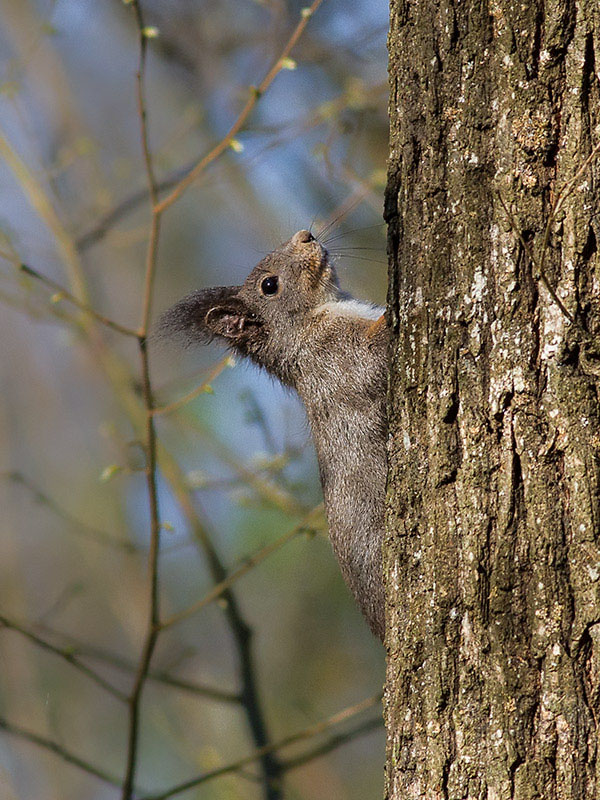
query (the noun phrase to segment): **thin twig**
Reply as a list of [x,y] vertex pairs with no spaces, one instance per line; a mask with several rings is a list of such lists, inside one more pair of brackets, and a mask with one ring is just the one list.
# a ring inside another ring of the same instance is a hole
[[186,424],[199,433],[215,455],[221,461],[236,473],[244,483],[251,488],[263,499],[272,506],[291,516],[305,515],[308,509],[296,500],[288,490],[279,485],[275,481],[261,478],[257,469],[248,467],[241,463],[238,456],[229,449],[226,444],[217,439],[212,431],[198,423],[197,419],[187,417]]
[[0,157],[4,159],[22,188],[25,195],[40,218],[55,237],[59,251],[63,257],[73,293],[77,300],[87,305],[89,300],[87,289],[85,283],[85,278],[75,245],[61,221],[50,200],[35,174],[29,169],[0,130]]
[[[75,240],[78,251],[83,252],[98,242],[126,215],[133,212],[150,198],[148,187],[143,187],[124,198],[108,211],[89,229]],[[183,167],[177,168],[156,184],[157,191],[160,194],[177,185],[182,178],[186,176],[196,163],[198,159],[195,159]]]
[[249,96],[241,112],[227,133],[190,171],[165,198],[155,205],[156,210],[162,212],[172,205],[210,164],[222,154],[230,145],[235,136],[239,133],[259,99],[267,90],[275,78],[284,67],[285,61],[301,36],[309,20],[324,0],[314,0],[311,6],[303,12],[300,20],[280,54],[257,87],[251,87]]
[[[259,748],[267,746],[269,739],[265,716],[259,696],[252,649],[252,631],[242,615],[234,591],[230,588],[223,593],[221,605],[233,638],[239,662],[240,685],[240,696],[254,743]],[[199,517],[192,502],[187,484],[179,466],[162,447],[161,452],[162,469],[186,518],[191,531],[204,555],[213,581],[219,583],[227,578],[227,574],[205,526]],[[275,753],[267,752],[260,757],[265,800],[280,800],[282,793],[280,786],[282,773],[279,761]]]
[[[126,216],[134,211],[149,198],[148,187],[143,187],[126,196],[108,211],[91,227],[76,239],[76,247],[82,252],[94,245],[110,232],[113,227]],[[348,106],[348,92],[345,91],[333,100],[328,102],[326,107],[319,107],[304,121],[284,127],[284,131],[289,130],[291,135],[283,135],[274,141],[268,143],[247,162],[255,163],[261,156],[279,146],[290,141],[293,137],[304,133]],[[189,163],[170,172],[156,184],[159,195],[176,186],[193,168],[198,162],[199,158],[195,158]],[[369,97],[387,87],[386,82],[368,87]],[[350,179],[354,182],[361,179],[349,173],[345,179]],[[370,201],[374,208],[375,198]]]
[[[596,155],[600,150],[600,143],[592,149],[588,157],[574,175],[559,191],[554,202],[551,206],[550,213],[545,227],[538,267],[539,273],[546,287],[561,310],[569,319],[573,324],[575,320],[569,313],[559,299],[548,279],[545,272],[545,258],[549,243],[552,227],[564,200],[568,198],[574,189],[577,182],[583,173],[591,163]],[[578,325],[583,332],[587,334],[583,326]]]
[[327,719],[308,727],[302,731],[284,738],[276,742],[268,744],[247,756],[229,764],[204,773],[178,785],[162,793],[144,796],[140,800],[164,800],[196,787],[220,776],[234,772],[257,760],[266,754],[274,752],[296,743],[320,734],[340,724],[379,703],[382,695],[376,695],[333,715]]
[[[227,703],[240,703],[240,695],[234,692],[230,692],[179,678],[164,670],[152,670],[148,671],[148,679],[160,684],[192,694],[202,698]],[[74,637],[56,630],[44,624],[38,626],[49,633],[60,637],[69,643],[71,652],[78,657],[95,660],[125,672],[133,673],[137,670],[137,665],[116,653],[99,647],[83,643]]]
[[255,553],[244,560],[243,564],[216,585],[201,599],[182,611],[176,613],[162,621],[160,628],[164,629],[175,625],[193,615],[225,593],[231,586],[269,556],[277,551],[289,541],[302,532],[314,530],[315,526],[322,522],[323,505],[319,504],[299,523],[274,541],[266,545]]
[[309,750],[295,757],[283,761],[282,767],[285,772],[301,767],[314,760],[327,754],[349,742],[357,738],[373,731],[383,729],[381,714],[356,726],[352,729],[344,733],[333,736],[324,743]]
[[126,764],[122,787],[122,800],[131,800],[136,772],[139,743],[139,723],[141,698],[148,676],[152,657],[160,631],[159,592],[160,515],[158,506],[156,436],[153,415],[153,393],[151,383],[147,339],[160,228],[160,212],[156,211],[156,186],[149,143],[144,87],[147,40],[141,6],[138,0],[132,0],[139,31],[139,63],[137,75],[137,93],[143,155],[152,203],[152,215],[147,254],[140,327],[138,337],[142,376],[143,399],[145,410],[145,438],[146,460],[145,470],[150,514],[149,586],[148,623],[132,691],[128,699],[129,711]]
[[221,359],[209,373],[207,378],[199,385],[182,397],[164,406],[154,408],[153,415],[166,415],[171,413],[186,405],[201,394],[208,391],[211,384],[231,362],[231,356],[226,356]]
[[139,548],[129,541],[117,539],[105,531],[78,520],[21,473],[17,471],[0,472],[0,479],[6,479],[22,486],[29,491],[36,502],[46,507],[59,518],[65,522],[75,531],[93,541],[130,553],[137,553]]
[[579,169],[572,178],[568,181],[566,183],[557,194],[552,213],[554,217],[558,214],[563,201],[572,193],[576,184],[584,172],[600,151],[600,141],[592,150]]
[[69,302],[102,324],[124,335],[132,337],[138,337],[138,332],[119,323],[103,315],[87,304],[79,300],[71,293],[53,280],[45,276],[30,266],[20,262],[17,267],[20,271],[34,278],[48,287],[59,295],[59,299],[63,299]]
[[135,13],[138,28],[139,48],[139,56],[138,69],[136,75],[136,90],[141,141],[149,192],[152,206],[156,205],[157,191],[152,156],[149,143],[149,138],[146,101],[145,96],[145,71],[148,39],[146,33],[141,6],[139,0],[133,0],[132,4]]
[[56,742],[48,738],[27,730],[13,723],[8,722],[5,718],[0,717],[0,729],[8,733],[19,737],[43,748],[57,755],[65,761],[96,777],[110,785],[120,787],[120,781],[108,773],[83,759],[75,755]]
[[137,764],[137,756],[139,741],[139,721],[141,697],[147,680],[152,657],[160,630],[158,563],[160,547],[160,523],[156,477],[156,441],[152,411],[153,403],[147,349],[147,341],[144,337],[140,342],[143,377],[143,394],[146,407],[146,464],[145,471],[148,490],[150,510],[150,533],[149,570],[150,588],[148,625],[132,690],[128,699],[129,709],[129,724],[126,767],[122,790],[122,800],[131,800]]
[[140,338],[146,338],[148,334],[152,303],[154,278],[156,273],[157,256],[162,212],[152,210],[152,216],[147,253],[143,292],[142,315],[142,320],[139,332]]
[[149,143],[148,120],[147,107],[145,95],[145,73],[147,46],[148,41],[145,28],[141,6],[139,0],[133,0],[133,6],[138,26],[139,44],[139,61],[136,79],[138,112],[140,124],[140,133],[148,187],[151,204],[152,214],[147,254],[142,306],[142,320],[140,330],[140,337],[147,337],[152,302],[153,284],[155,275],[158,245],[160,230],[161,210],[157,209],[158,191],[153,166],[153,161]]
[[[518,225],[500,193],[498,193],[498,197],[503,208],[508,218],[514,233],[517,237],[531,263],[536,269],[540,277],[554,301],[571,324],[575,324],[575,320],[563,303],[549,281],[543,269],[543,262],[539,261],[524,238]],[[542,252],[543,258],[547,245],[546,236],[545,234]],[[548,227],[546,227],[546,232],[548,231]]]
[[549,244],[552,227],[564,201],[570,196],[582,175],[600,151],[600,141],[593,149],[572,178],[568,180],[558,192],[551,206],[544,230],[539,260],[535,255],[522,235],[521,228],[516,222],[512,213],[505,202],[500,192],[497,193],[501,204],[508,218],[514,233],[516,234],[525,252],[531,263],[536,269],[540,278],[543,282],[554,301],[571,324],[577,327],[589,339],[589,333],[574,317],[566,307],[551,284],[545,272],[545,259]]
[[92,669],[80,661],[78,657],[69,649],[61,648],[44,639],[25,626],[10,619],[0,614],[0,626],[14,631],[19,633],[40,648],[59,657],[71,665],[103,689],[122,702],[126,702],[127,698],[125,694],[108,682]]

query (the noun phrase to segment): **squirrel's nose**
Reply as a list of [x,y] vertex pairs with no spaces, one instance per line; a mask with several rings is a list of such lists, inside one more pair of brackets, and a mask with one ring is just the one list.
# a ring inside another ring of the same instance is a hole
[[294,245],[306,243],[313,241],[315,238],[310,231],[306,230],[301,230],[294,234],[291,241]]

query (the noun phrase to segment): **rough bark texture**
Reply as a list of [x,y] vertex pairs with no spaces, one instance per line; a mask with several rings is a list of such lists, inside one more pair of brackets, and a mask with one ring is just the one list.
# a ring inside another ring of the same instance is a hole
[[[384,555],[387,584],[387,797],[391,800],[431,798],[577,800],[600,798],[598,719],[600,709],[600,417],[598,400],[600,367],[600,154],[588,159],[600,137],[600,6],[597,0],[462,0],[392,0],[390,37],[391,147],[386,212],[389,228],[391,321],[394,333],[390,395],[390,466],[388,496],[388,533]],[[555,220],[551,208],[561,199]]]

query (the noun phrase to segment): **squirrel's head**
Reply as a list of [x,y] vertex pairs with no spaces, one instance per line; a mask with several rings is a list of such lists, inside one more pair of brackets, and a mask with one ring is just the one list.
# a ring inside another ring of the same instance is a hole
[[197,291],[184,298],[163,315],[159,328],[167,333],[182,336],[188,345],[197,342],[203,343],[220,336],[234,349],[265,365],[275,357],[276,344],[290,348],[299,341],[304,323],[311,311],[324,303],[340,298],[340,292],[336,274],[325,249],[308,230],[300,230],[285,243],[262,259],[250,273],[243,285],[211,288]]

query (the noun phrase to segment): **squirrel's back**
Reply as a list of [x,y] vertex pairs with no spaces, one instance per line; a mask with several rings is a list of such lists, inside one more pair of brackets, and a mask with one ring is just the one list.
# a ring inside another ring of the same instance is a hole
[[384,524],[385,491],[387,470],[386,439],[387,331],[382,309],[352,300],[326,303],[315,310],[309,340],[299,356],[297,390],[305,405],[315,444],[332,544],[344,577],[375,634],[383,639],[385,602],[381,558]]

